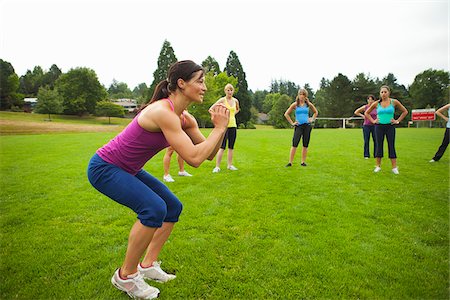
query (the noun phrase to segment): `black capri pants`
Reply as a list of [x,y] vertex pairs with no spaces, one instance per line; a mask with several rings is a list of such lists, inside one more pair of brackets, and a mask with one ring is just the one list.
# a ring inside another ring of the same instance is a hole
[[292,141],[292,147],[298,147],[301,137],[303,143],[303,147],[308,147],[310,139],[310,135],[312,128],[313,127],[309,124],[303,124],[299,125],[296,125],[294,131],[294,135]]
[[225,149],[226,147],[227,139],[228,141],[228,148],[230,149],[234,149],[234,146],[237,134],[237,128],[235,127],[229,127],[226,132],[222,142],[221,149]]
[[395,132],[396,134],[395,126],[390,124],[376,124],[375,127],[376,145],[377,143],[375,157],[380,158],[382,158],[384,154],[383,151],[384,138],[385,136],[387,141],[388,147],[388,154],[390,159],[394,159],[398,157],[397,156],[395,148]]

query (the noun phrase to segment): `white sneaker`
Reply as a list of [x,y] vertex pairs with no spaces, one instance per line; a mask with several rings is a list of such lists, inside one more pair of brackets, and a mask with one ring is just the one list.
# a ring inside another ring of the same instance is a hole
[[134,274],[126,276],[128,278],[124,280],[120,278],[119,274],[119,270],[118,268],[111,279],[111,283],[118,289],[125,292],[132,298],[148,299],[152,299],[157,298],[160,292],[158,289],[147,284],[144,280],[143,275],[138,272]]
[[376,173],[381,171],[381,167],[377,166],[376,166],[374,170],[375,174]]
[[180,172],[182,171],[178,172],[178,175],[181,176],[191,177],[192,175],[186,171],[184,171]]
[[220,172],[220,168],[219,167],[215,167],[212,172],[215,173],[216,173]]
[[231,165],[232,166],[227,167],[227,169],[233,171],[237,171],[238,170],[235,166]]
[[431,159],[429,162],[429,163],[433,163],[437,161],[433,160],[435,159]]
[[175,181],[171,176],[169,173],[168,175],[164,175],[163,177],[163,181],[168,182],[175,182]]
[[168,274],[160,268],[161,262],[159,261],[160,262],[154,261],[156,262],[153,262],[152,266],[147,268],[142,267],[140,263],[138,266],[138,269],[145,279],[148,279],[153,280],[159,282],[166,282],[172,280],[176,278],[176,275],[170,274]]
[[393,167],[392,172],[397,175],[398,174],[399,174],[398,168],[396,168],[398,167],[394,168]]

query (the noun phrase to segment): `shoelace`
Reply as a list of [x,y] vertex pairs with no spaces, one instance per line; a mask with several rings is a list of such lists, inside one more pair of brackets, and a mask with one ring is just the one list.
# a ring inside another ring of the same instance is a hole
[[144,290],[148,288],[148,286],[146,282],[145,282],[142,274],[138,274],[137,276],[133,278],[133,280],[135,283],[135,284],[139,289]]

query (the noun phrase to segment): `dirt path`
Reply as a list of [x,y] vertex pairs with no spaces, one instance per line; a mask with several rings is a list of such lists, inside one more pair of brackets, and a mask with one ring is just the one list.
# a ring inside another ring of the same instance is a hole
[[52,133],[83,132],[116,132],[120,131],[124,127],[119,125],[99,125],[77,124],[71,124],[55,122],[33,122],[10,120],[0,120],[0,135],[36,134]]

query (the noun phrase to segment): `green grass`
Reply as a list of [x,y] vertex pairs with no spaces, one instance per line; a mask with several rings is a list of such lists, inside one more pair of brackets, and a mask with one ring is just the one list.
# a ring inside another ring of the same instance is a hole
[[[436,164],[427,163],[441,143],[444,129],[397,129],[397,149],[400,175],[392,175],[388,159],[383,159],[382,172],[373,174],[374,161],[362,159],[362,130],[313,129],[307,168],[299,166],[299,152],[293,168],[285,168],[292,136],[292,130],[239,130],[235,153],[237,172],[225,171],[212,175],[213,162],[205,162],[199,169],[187,168],[194,176],[189,178],[174,176],[176,182],[168,184],[184,205],[182,216],[160,257],[164,268],[177,274],[177,280],[164,284],[153,284],[161,290],[160,299],[299,299],[303,298],[380,299],[449,299],[449,152]],[[134,213],[95,191],[88,182],[85,173],[88,161],[95,150],[113,137],[114,133],[79,133],[75,134],[0,136],[1,204],[0,258],[1,262],[0,299],[127,299],[126,295],[113,288],[110,282],[111,275],[121,263],[126,249],[128,233],[135,218]],[[162,152],[146,165],[146,170],[162,178]],[[171,167],[172,175],[176,175],[177,165],[173,157]]]

